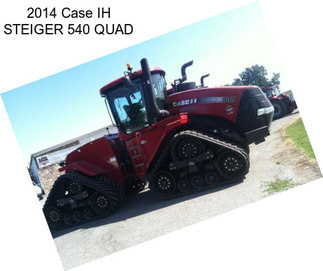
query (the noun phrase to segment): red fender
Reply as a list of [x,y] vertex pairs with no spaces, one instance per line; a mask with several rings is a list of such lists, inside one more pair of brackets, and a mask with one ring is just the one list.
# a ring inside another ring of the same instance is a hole
[[58,170],[68,172],[76,171],[80,172],[86,175],[91,177],[102,174],[106,174],[106,171],[103,169],[89,162],[80,160],[82,161],[77,161],[63,167]]

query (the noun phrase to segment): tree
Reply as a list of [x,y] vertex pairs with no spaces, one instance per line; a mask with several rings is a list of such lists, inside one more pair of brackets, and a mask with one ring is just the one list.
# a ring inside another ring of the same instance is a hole
[[233,85],[238,86],[239,86],[243,85],[242,80],[239,78],[235,78],[237,79],[234,79]]
[[275,85],[279,87],[280,81],[279,82],[280,74],[281,73],[274,73],[272,79],[269,80],[267,77],[267,71],[264,66],[260,65],[254,65],[250,67],[247,67],[244,71],[239,74],[240,78],[235,78],[232,84],[237,86],[242,85],[256,85],[260,87],[261,89],[265,89],[271,86]]
[[280,79],[279,81],[280,77],[280,73],[273,73],[273,76],[270,82],[272,86],[273,85],[278,86],[280,85]]

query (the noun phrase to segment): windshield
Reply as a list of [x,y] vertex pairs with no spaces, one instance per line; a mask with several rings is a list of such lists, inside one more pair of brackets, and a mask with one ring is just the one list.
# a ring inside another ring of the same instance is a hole
[[147,126],[148,126],[146,107],[143,99],[142,86],[142,81],[140,77],[139,79],[133,80],[131,87],[121,86],[109,92],[107,96],[108,101],[107,103],[116,123],[118,127],[127,133],[132,133]]
[[266,90],[267,94],[267,96],[268,98],[277,97],[280,95],[280,91],[279,91],[278,87],[274,86],[276,87],[273,87],[269,89]]
[[[111,119],[115,125],[128,134],[135,132],[149,125],[147,115],[146,102],[143,93],[142,78],[138,78],[131,81],[131,86],[120,85],[120,86],[108,92],[106,98],[106,102]],[[156,73],[151,75],[152,81],[152,86],[153,94],[156,100],[156,103],[159,109],[165,109],[166,105],[166,82],[164,76],[158,73]]]

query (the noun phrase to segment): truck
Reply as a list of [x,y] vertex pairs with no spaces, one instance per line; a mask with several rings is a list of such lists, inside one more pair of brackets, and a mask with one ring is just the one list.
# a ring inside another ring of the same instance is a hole
[[181,67],[181,77],[174,80],[170,88],[167,87],[164,70],[158,67],[150,68],[147,59],[143,58],[140,62],[142,68],[134,72],[130,65],[121,77],[103,86],[100,90],[100,94],[104,99],[110,118],[119,131],[97,139],[82,146],[68,154],[60,169],[64,173],[55,181],[44,205],[43,210],[50,228],[56,230],[107,216],[116,211],[128,197],[141,191],[148,186],[151,193],[161,200],[165,200],[243,180],[250,168],[249,145],[263,143],[268,135],[274,112],[274,108],[262,90],[256,86],[205,87],[203,81],[205,74],[201,79],[201,86],[187,79],[186,69],[193,64],[192,60]]

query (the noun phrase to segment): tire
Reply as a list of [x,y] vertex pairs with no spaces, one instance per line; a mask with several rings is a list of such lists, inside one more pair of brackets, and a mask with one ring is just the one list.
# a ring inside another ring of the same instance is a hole
[[273,118],[274,120],[277,119],[281,118],[286,115],[287,111],[287,107],[286,107],[285,103],[278,100],[275,100],[271,101],[271,102],[274,107],[274,113]]
[[283,103],[285,103],[286,109],[286,114],[291,114],[294,110],[294,106],[290,100],[287,100]]

